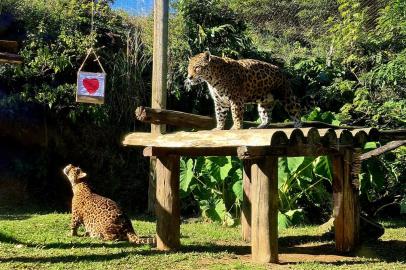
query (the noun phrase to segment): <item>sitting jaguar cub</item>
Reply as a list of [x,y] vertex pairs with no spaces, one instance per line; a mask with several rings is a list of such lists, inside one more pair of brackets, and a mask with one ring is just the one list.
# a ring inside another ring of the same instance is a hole
[[211,95],[214,101],[217,124],[215,129],[224,129],[227,112],[231,106],[232,119],[234,123],[232,129],[242,129],[244,104],[249,103],[254,103],[258,104],[258,112],[262,123],[257,128],[264,128],[271,123],[271,113],[276,100],[280,101],[295,123],[295,127],[300,127],[300,112],[301,108],[298,99],[292,92],[288,78],[279,67],[261,61],[250,59],[235,60],[228,58],[223,58],[211,55],[210,52],[204,52],[196,55],[190,59],[188,67],[188,77],[185,83],[193,85],[206,81]]
[[87,174],[80,169],[69,164],[63,170],[63,172],[71,183],[73,191],[72,206],[71,236],[77,236],[77,230],[80,225],[84,225],[86,231],[86,235],[93,237],[98,237],[104,240],[126,240],[132,243],[139,244],[143,244],[156,245],[156,240],[152,237],[139,237],[134,230],[130,220],[122,211],[116,203],[110,199],[103,197],[92,192],[85,180]]

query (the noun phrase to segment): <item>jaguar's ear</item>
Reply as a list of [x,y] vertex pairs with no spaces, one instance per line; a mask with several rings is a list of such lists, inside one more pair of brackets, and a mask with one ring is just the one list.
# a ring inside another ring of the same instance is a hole
[[204,54],[205,60],[209,62],[210,62],[211,58],[211,54],[209,50],[207,49]]
[[76,177],[79,179],[86,177],[87,175],[85,172],[81,171],[80,171],[79,175]]

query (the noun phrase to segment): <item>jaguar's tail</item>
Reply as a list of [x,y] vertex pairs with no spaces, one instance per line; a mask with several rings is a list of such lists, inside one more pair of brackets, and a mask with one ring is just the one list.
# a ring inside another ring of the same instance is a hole
[[149,245],[153,247],[156,247],[156,238],[154,237],[141,237],[134,233],[130,232],[131,233],[127,233],[127,235],[129,242],[138,245]]

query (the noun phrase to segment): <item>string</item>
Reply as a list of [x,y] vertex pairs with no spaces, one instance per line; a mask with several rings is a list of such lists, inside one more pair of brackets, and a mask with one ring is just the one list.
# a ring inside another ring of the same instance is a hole
[[[94,4],[95,4],[94,0],[92,2],[91,20],[91,32],[90,30],[91,37],[94,33]],[[92,43],[92,48],[93,46],[93,41]]]
[[[94,56],[96,61],[97,61],[100,68],[101,68],[102,72],[106,74],[105,70],[104,69],[94,48],[94,41],[92,41],[91,47],[88,49],[87,54],[78,71],[79,72],[81,71],[83,67],[91,53],[93,53]],[[94,32],[94,12],[95,14],[94,8],[95,0],[92,0],[92,4],[91,19],[91,28],[90,35],[93,36]]]

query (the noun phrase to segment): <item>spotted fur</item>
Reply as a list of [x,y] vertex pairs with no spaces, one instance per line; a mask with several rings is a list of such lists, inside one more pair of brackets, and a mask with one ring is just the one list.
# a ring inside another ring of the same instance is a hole
[[271,120],[271,113],[276,101],[280,101],[295,123],[295,127],[300,127],[300,113],[301,107],[298,99],[293,93],[288,79],[282,70],[277,66],[261,61],[250,59],[235,60],[228,58],[223,58],[211,55],[208,51],[196,55],[189,60],[187,83],[193,85],[203,82],[207,82],[210,93],[214,101],[217,124],[215,129],[224,129],[227,113],[231,107],[233,123],[232,129],[242,129],[244,104],[249,103],[254,103],[258,104],[258,111],[262,123],[257,128],[264,128],[270,124]]
[[108,198],[99,195],[92,192],[85,180],[87,174],[80,169],[69,164],[63,170],[63,172],[71,183],[73,191],[72,206],[71,235],[78,236],[77,232],[79,225],[85,226],[86,236],[95,237],[110,241],[117,240],[125,240],[135,244],[143,244],[156,245],[156,238],[148,237],[139,237],[135,232],[129,218],[125,215],[116,202]]

